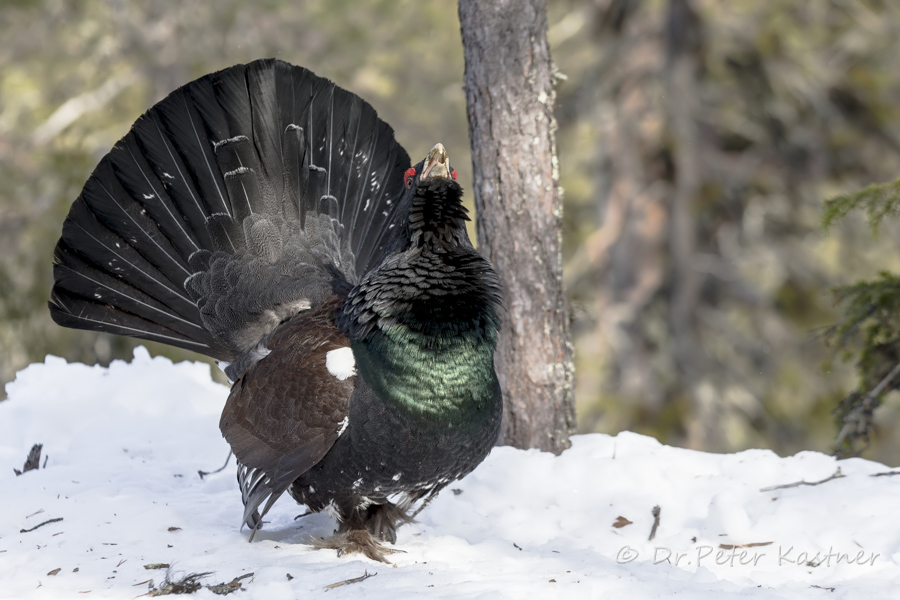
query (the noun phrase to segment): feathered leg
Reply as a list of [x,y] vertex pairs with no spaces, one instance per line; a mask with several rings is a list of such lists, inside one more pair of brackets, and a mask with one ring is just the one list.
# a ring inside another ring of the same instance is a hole
[[388,502],[384,504],[374,504],[362,509],[353,510],[350,518],[341,521],[335,534],[325,539],[312,539],[312,545],[319,549],[336,549],[338,556],[354,553],[362,553],[370,559],[391,564],[384,556],[405,551],[388,547],[380,542],[387,542],[391,544],[396,543],[396,529],[402,525],[413,522],[413,518],[408,513],[409,507]]

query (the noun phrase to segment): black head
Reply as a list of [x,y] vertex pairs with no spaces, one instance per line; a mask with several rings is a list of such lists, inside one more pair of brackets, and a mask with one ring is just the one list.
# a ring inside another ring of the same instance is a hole
[[462,204],[463,191],[457,180],[457,174],[450,164],[447,152],[442,144],[438,143],[421,162],[407,170],[404,176],[406,186],[412,196],[410,215],[411,241],[413,246],[421,246],[427,244],[442,246],[464,245],[471,246],[464,223],[469,220],[467,209]]

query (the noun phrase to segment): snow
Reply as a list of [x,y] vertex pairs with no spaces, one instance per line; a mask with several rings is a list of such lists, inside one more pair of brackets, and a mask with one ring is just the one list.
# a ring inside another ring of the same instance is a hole
[[[141,347],[131,363],[115,362],[108,369],[68,363],[54,356],[20,371],[0,409],[0,598],[134,598],[161,584],[167,572],[143,568],[152,563],[170,563],[172,580],[197,572],[213,572],[199,581],[213,586],[253,572],[230,598],[403,598],[419,595],[437,598],[665,598],[894,598],[900,581],[900,521],[894,513],[900,490],[900,477],[871,476],[891,469],[863,459],[842,460],[809,451],[785,459],[762,449],[723,456],[664,446],[653,439],[631,433],[575,436],[572,448],[560,456],[497,447],[481,467],[436,498],[420,515],[418,523],[400,529],[394,567],[353,555],[338,558],[333,550],[316,550],[304,543],[309,537],[330,535],[334,524],[325,514],[295,519],[304,510],[285,497],[276,504],[253,544],[238,530],[242,509],[232,463],[224,472],[201,479],[196,472],[220,466],[229,451],[218,430],[218,416],[229,390],[211,381],[208,365],[153,358]],[[43,442],[46,467],[15,476],[32,445]],[[760,491],[771,486],[826,480],[839,470],[842,476],[821,484]],[[654,505],[661,508],[655,539],[649,541]],[[326,586],[366,574],[378,575],[329,590]],[[218,598],[211,590],[202,587],[191,598]],[[62,519],[22,533],[50,519]]]

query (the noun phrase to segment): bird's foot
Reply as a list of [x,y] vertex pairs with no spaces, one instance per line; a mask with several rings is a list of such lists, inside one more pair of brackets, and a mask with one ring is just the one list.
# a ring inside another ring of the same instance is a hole
[[398,549],[390,548],[382,544],[365,529],[354,529],[337,533],[328,538],[322,539],[312,538],[312,545],[319,549],[336,549],[339,557],[350,553],[361,553],[373,560],[391,564],[385,557],[385,555],[405,552]]

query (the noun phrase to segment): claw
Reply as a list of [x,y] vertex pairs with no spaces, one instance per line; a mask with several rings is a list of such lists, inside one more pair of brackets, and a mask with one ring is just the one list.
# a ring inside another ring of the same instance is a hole
[[388,547],[382,544],[377,540],[365,529],[356,529],[336,534],[328,538],[311,540],[312,545],[319,549],[336,549],[338,557],[354,553],[361,553],[373,560],[391,564],[384,556],[396,553],[406,553],[402,550]]

